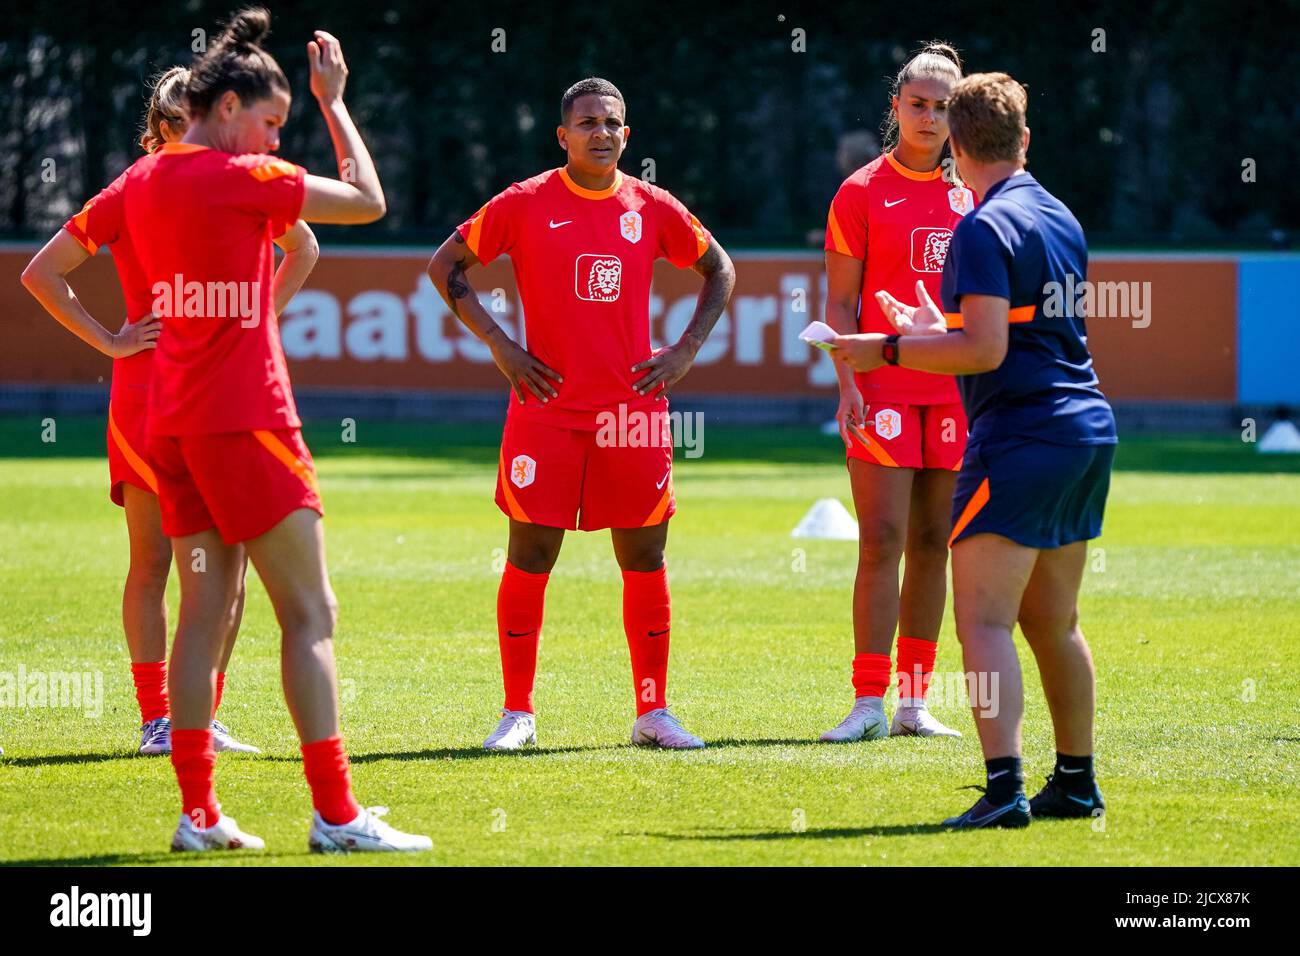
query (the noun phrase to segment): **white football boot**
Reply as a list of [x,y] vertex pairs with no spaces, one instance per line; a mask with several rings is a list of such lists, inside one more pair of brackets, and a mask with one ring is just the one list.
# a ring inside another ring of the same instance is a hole
[[388,813],[388,807],[378,807],[362,808],[357,818],[349,823],[337,826],[326,823],[317,812],[313,812],[313,820],[309,836],[309,847],[312,852],[321,853],[423,851],[432,850],[432,841],[430,837],[400,832],[378,818]]
[[172,750],[171,741],[171,725],[169,717],[163,716],[150,721],[141,726],[141,741],[138,752],[143,755],[157,755],[170,754]]
[[484,742],[483,747],[488,750],[503,751],[517,750],[528,745],[537,745],[535,715],[529,712],[505,710],[502,715],[497,727]]
[[903,698],[894,714],[890,729],[890,736],[923,736],[962,737],[961,733],[942,724],[928,710],[923,699]]
[[223,814],[212,827],[200,828],[195,826],[188,815],[181,814],[178,827],[173,837],[171,847],[174,852],[203,851],[216,849],[233,850],[246,849],[257,850],[264,849],[264,841],[259,837],[242,832],[233,818]]
[[676,717],[665,707],[649,711],[637,718],[632,728],[631,741],[634,745],[657,747],[667,749],[698,749],[706,746],[702,739],[686,731]]
[[820,741],[838,743],[882,739],[889,735],[889,724],[884,712],[883,697],[858,697],[848,715],[834,728],[820,735]]
[[227,727],[215,718],[211,723],[214,751],[219,752],[262,753],[260,749],[255,746],[243,743],[234,738]]

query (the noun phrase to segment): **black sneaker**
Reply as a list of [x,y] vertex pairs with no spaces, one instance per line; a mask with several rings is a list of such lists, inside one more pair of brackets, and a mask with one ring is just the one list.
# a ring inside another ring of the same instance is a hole
[[1104,813],[1105,806],[1101,793],[1094,780],[1090,781],[1090,792],[1086,797],[1071,793],[1058,782],[1055,775],[1051,775],[1046,778],[1046,785],[1029,802],[1032,814],[1037,817],[1050,818],[1068,818],[1091,817]]
[[1026,796],[1022,793],[1016,795],[1012,801],[1002,806],[994,806],[986,796],[982,796],[975,805],[961,815],[943,820],[943,826],[956,829],[999,828],[1025,828],[1031,823],[1031,808]]

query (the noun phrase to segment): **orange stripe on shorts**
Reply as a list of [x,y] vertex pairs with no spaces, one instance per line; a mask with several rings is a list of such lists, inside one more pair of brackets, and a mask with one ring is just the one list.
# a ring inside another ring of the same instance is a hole
[[860,426],[850,426],[850,433],[857,437],[864,446],[881,464],[891,467],[899,467],[891,455]]
[[954,528],[949,540],[949,548],[953,545],[956,539],[976,515],[987,503],[990,497],[989,479],[985,478],[981,483],[967,503]]
[[648,527],[661,523],[664,515],[668,507],[673,494],[671,477],[660,500],[647,519],[644,523],[642,527]]
[[110,404],[108,421],[110,432],[115,442],[130,466],[146,484],[151,492],[158,496],[159,491],[156,477],[152,469],[138,453],[131,447],[115,421],[111,404]]
[[318,481],[313,469],[304,462],[276,436],[273,432],[265,430],[256,430],[252,433],[262,445],[278,460],[288,469],[300,478],[315,493],[319,495]]

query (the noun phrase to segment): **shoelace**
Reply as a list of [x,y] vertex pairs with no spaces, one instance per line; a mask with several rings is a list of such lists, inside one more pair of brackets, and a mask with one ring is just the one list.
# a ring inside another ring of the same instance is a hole
[[227,736],[229,736],[229,729],[221,721],[214,719],[212,720],[211,727],[214,732]]
[[497,730],[498,733],[508,730],[512,730],[521,726],[525,722],[524,717],[517,714],[508,714],[503,712],[502,717]]
[[686,733],[680,722],[670,711],[665,708],[660,718],[665,721],[674,729]]
[[382,839],[386,837],[386,831],[391,829],[386,823],[379,819],[387,814],[390,809],[386,806],[373,806],[365,808],[367,816],[365,829],[371,835]]

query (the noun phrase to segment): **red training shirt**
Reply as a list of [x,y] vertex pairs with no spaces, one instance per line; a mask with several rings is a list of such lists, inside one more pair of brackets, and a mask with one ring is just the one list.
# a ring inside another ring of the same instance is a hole
[[668,191],[618,172],[613,186],[599,192],[580,187],[561,167],[508,187],[457,229],[481,263],[509,253],[519,289],[528,351],[565,379],[555,386],[559,396],[544,405],[525,388],[526,403],[511,400],[509,413],[563,427],[596,430],[596,414],[625,403],[629,411],[663,410],[668,405],[664,397],[638,396],[632,383],[650,373],[629,371],[632,366],[651,357],[649,302],[654,260],[664,257],[681,269],[695,264],[709,247],[710,233]]
[[[922,278],[931,297],[938,303],[940,280],[954,226],[976,205],[970,189],[944,181],[941,168],[925,174],[910,170],[896,161],[891,150],[846,178],[831,202],[824,249],[865,261],[858,319],[858,332],[891,334],[896,331],[881,312],[873,295],[882,288],[904,304],[917,305],[915,282]],[[944,404],[960,401],[954,377],[895,366],[885,366],[867,373],[855,373],[855,381],[865,403]]]
[[[127,325],[150,315],[153,298],[131,238],[125,228],[123,194],[126,177],[125,172],[84,204],[82,210],[62,226],[93,256],[101,246],[109,246],[122,290],[127,310]],[[143,404],[147,398],[152,362],[153,350],[147,349],[127,357],[113,360],[110,401],[115,403],[128,402]]]
[[125,222],[153,294],[152,311],[163,320],[149,394],[148,432],[163,435],[210,434],[300,427],[273,308],[274,238],[284,234],[299,217],[305,194],[305,169],[267,154],[231,154],[193,144],[172,143],[137,161],[127,172],[124,192]]

